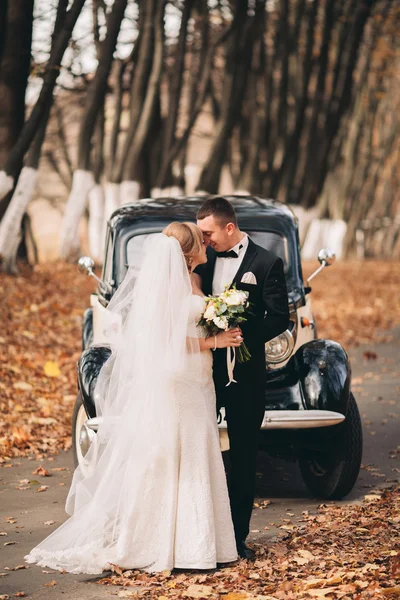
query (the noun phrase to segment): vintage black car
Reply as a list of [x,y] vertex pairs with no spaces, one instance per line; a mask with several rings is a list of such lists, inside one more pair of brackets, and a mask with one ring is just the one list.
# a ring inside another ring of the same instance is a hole
[[[265,414],[260,437],[260,449],[273,455],[298,460],[304,482],[313,495],[327,499],[340,498],[348,494],[357,480],[362,457],[362,430],[359,412],[351,388],[351,370],[348,356],[340,344],[332,340],[318,339],[311,306],[309,281],[325,266],[332,264],[336,255],[328,249],[321,250],[318,257],[321,265],[307,281],[303,281],[297,220],[292,211],[284,204],[256,197],[240,196],[226,196],[234,205],[241,229],[249,234],[256,243],[275,253],[283,259],[289,295],[290,325],[286,332],[265,344],[266,369],[265,376]],[[82,337],[83,352],[78,364],[78,381],[79,391],[73,415],[73,446],[76,463],[85,468],[85,455],[96,434],[99,421],[96,413],[93,393],[99,370],[111,353],[109,343],[115,326],[106,307],[110,299],[123,280],[129,265],[140,269],[143,244],[146,238],[160,232],[171,221],[195,221],[195,215],[204,198],[186,197],[142,201],[123,205],[113,213],[108,223],[105,256],[101,278],[93,273],[94,263],[90,257],[82,257],[79,261],[79,268],[98,279],[97,293],[91,296],[91,306],[84,313]],[[227,449],[228,441],[223,409],[219,417],[221,450]]]

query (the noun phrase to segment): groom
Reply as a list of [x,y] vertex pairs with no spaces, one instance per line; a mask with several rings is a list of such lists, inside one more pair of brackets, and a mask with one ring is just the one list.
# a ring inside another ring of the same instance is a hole
[[229,454],[231,467],[228,480],[231,509],[239,557],[254,560],[254,552],[244,543],[248,534],[255,493],[255,478],[258,435],[263,419],[265,406],[265,343],[285,331],[289,322],[288,299],[282,260],[272,253],[257,245],[238,227],[236,215],[232,204],[223,197],[216,196],[206,200],[197,213],[197,224],[202,230],[207,247],[208,262],[196,271],[202,276],[202,289],[205,294],[221,294],[226,284],[236,284],[237,289],[248,291],[253,313],[241,326],[244,340],[251,354],[251,359],[245,363],[235,363],[234,378],[237,382],[225,387],[228,380],[226,350],[215,350],[213,372],[217,398],[217,408],[225,407],[230,449]]

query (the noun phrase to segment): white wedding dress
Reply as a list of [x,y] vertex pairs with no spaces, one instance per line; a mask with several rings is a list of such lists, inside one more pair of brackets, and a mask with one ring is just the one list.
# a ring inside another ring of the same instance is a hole
[[[75,471],[66,506],[70,518],[24,557],[27,562],[73,573],[99,574],[114,564],[127,569],[141,569],[151,572],[174,569],[213,569],[219,563],[236,561],[237,553],[224,468],[220,450],[215,404],[211,351],[199,351],[197,338],[203,336],[203,329],[196,326],[204,307],[203,297],[193,295],[183,263],[182,280],[176,281],[176,269],[182,269],[182,258],[172,237],[160,241],[160,249],[153,249],[146,266],[150,270],[166,268],[168,283],[157,274],[135,286],[134,311],[130,310],[125,326],[125,347],[114,355],[116,360],[102,370],[107,387],[101,389],[106,400],[98,401],[97,411],[105,417],[105,425],[99,429],[98,442],[90,448],[87,457],[92,472],[89,476],[78,467]],[[142,330],[143,314],[151,315],[157,336],[156,346],[149,328]],[[162,312],[160,306],[159,294],[163,294]],[[175,283],[170,285],[171,272]]]

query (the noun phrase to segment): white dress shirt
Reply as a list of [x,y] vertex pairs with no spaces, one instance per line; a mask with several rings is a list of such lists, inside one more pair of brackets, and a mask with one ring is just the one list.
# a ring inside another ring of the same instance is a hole
[[247,249],[249,240],[247,234],[245,234],[241,241],[229,250],[235,251],[238,255],[238,258],[223,258],[217,257],[216,259],[212,287],[212,295],[218,295],[224,291],[225,286],[231,284],[242,262]]

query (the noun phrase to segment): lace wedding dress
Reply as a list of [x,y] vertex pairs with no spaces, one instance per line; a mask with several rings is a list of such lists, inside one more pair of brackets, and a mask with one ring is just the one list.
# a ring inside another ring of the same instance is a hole
[[[99,429],[97,443],[90,448],[87,457],[92,474],[76,469],[65,508],[71,517],[24,557],[27,562],[73,573],[99,574],[114,564],[127,569],[141,569],[152,572],[175,568],[190,569],[213,569],[217,563],[236,561],[237,553],[225,475],[220,448],[215,406],[211,351],[199,351],[198,339],[204,331],[196,325],[204,307],[204,299],[192,293],[181,257],[174,242],[162,240],[159,249],[152,249],[151,258],[146,264],[148,269],[167,269],[168,282],[155,275],[150,282],[146,276],[142,291],[152,289],[155,297],[142,293],[138,280],[133,302],[134,306],[125,322],[125,348],[121,345],[110,364],[102,369],[104,388],[97,384],[105,399],[97,403],[97,411],[105,417],[105,425]],[[149,329],[143,330],[141,309],[151,316],[157,337],[156,345]],[[175,281],[177,271],[183,268],[182,281]],[[160,312],[160,294],[165,294]]]
[[[222,563],[236,560],[237,554],[225,474],[220,447],[216,413],[216,402],[212,371],[213,362],[211,350],[201,352],[203,378],[199,392],[194,395],[190,384],[177,383],[177,397],[179,408],[179,422],[180,456],[175,538],[175,559],[174,566],[178,568],[214,568],[217,562]],[[197,295],[192,295],[191,304],[191,322],[197,323],[204,309],[204,299]],[[205,337],[203,327],[197,327],[198,337]]]

